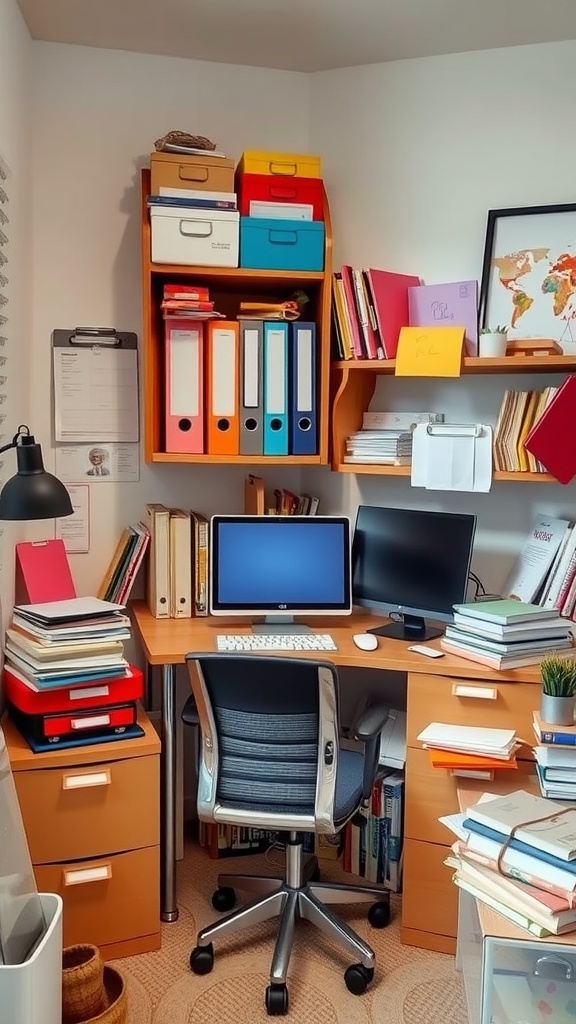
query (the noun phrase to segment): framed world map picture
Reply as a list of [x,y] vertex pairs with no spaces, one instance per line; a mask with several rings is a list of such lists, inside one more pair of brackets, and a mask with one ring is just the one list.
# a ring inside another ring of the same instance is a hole
[[509,326],[509,340],[534,338],[556,340],[566,353],[576,353],[576,203],[570,204],[489,210],[488,214],[479,305],[480,327]]

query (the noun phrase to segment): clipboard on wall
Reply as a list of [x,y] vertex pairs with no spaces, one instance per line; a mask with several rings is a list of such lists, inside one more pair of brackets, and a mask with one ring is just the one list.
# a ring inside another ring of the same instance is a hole
[[54,397],[54,437],[57,442],[139,442],[138,365],[137,338],[134,332],[120,332],[113,328],[77,327],[70,329],[55,329],[52,334],[52,362]]

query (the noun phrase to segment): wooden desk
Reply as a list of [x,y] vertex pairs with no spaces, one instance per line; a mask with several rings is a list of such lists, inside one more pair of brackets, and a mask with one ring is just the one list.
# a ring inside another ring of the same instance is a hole
[[[148,665],[162,666],[161,717],[161,783],[162,831],[161,910],[163,921],[177,920],[175,864],[175,793],[176,761],[175,684],[176,666],[183,663],[188,652],[202,653],[215,651],[215,636],[219,633],[250,633],[250,626],[246,619],[227,617],[180,619],[156,619],[151,615],[144,601],[132,602],[131,612],[136,634],[140,639]],[[539,679],[538,667],[504,673],[495,672],[473,662],[447,655],[438,659],[431,659],[408,651],[409,643],[379,636],[378,648],[372,652],[363,652],[354,645],[352,636],[387,621],[362,612],[351,616],[305,619],[316,632],[329,632],[333,637],[338,649],[323,656],[338,666],[406,672],[408,691],[408,725],[410,730],[411,710],[410,692],[412,681],[415,695],[413,710],[422,710],[417,688],[418,680],[425,686],[434,687],[435,678],[452,692],[457,680],[497,683],[537,683]],[[471,694],[455,695],[461,711],[457,721],[465,719],[480,725],[491,724],[497,699],[486,699],[481,692],[495,687],[472,687],[472,708],[464,704]],[[424,932],[410,925],[405,930],[405,940],[417,945],[425,943]],[[440,716],[446,705],[435,705],[433,697],[426,711],[429,720],[450,720]],[[408,764],[406,779],[406,804],[408,808],[413,789],[411,772]],[[404,895],[410,895],[410,869],[404,873]],[[320,653],[297,651],[294,655],[316,659]],[[524,718],[517,726],[519,732],[528,725]],[[510,698],[504,698],[504,714]],[[429,948],[447,948],[436,943]],[[430,643],[439,648],[439,639]],[[422,839],[429,840],[423,832]]]

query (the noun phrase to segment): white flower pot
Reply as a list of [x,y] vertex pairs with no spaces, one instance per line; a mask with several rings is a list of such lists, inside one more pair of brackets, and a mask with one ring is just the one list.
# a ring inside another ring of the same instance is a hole
[[505,356],[507,347],[507,333],[485,333],[479,335],[479,356],[497,358]]
[[543,722],[547,724],[562,725],[573,725],[575,714],[575,697],[561,697],[549,695],[541,691],[541,705],[540,712]]

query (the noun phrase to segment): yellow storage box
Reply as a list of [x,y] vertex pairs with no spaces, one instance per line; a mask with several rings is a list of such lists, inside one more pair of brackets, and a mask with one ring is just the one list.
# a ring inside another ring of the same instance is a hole
[[321,160],[320,156],[272,152],[268,151],[244,151],[237,169],[238,174],[263,174],[288,177],[321,178]]

